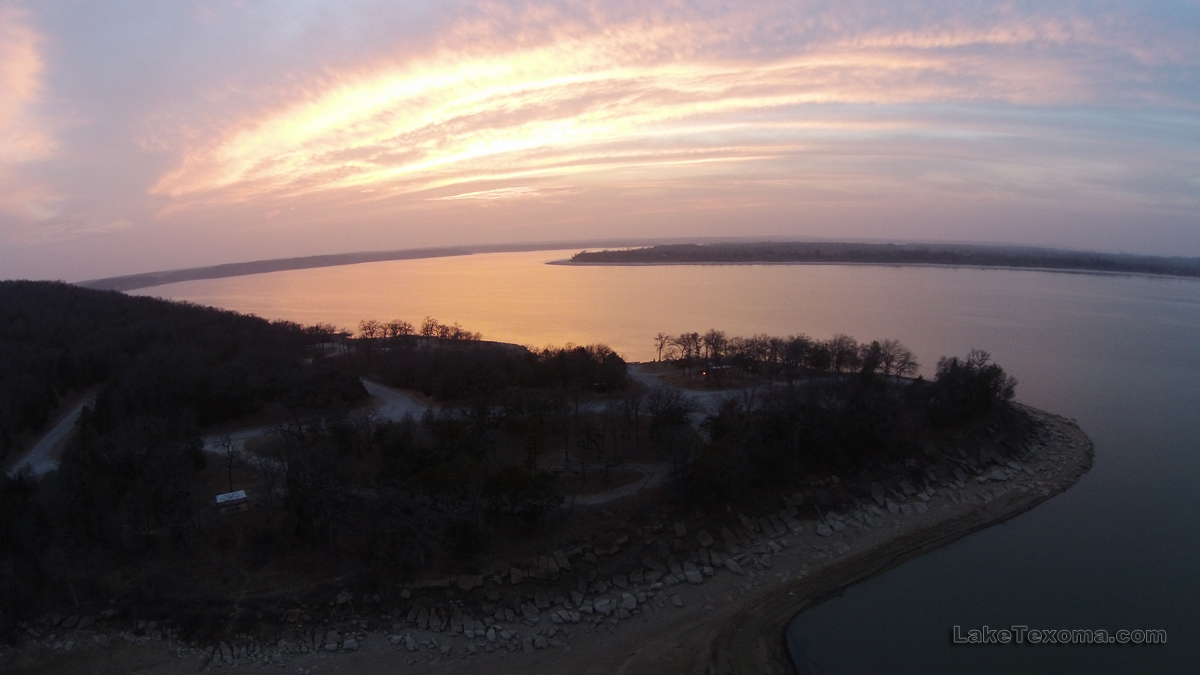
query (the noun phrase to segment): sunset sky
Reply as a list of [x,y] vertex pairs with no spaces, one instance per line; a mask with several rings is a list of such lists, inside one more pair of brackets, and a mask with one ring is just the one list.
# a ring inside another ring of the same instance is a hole
[[1196,2],[853,2],[502,2],[340,0],[124,2],[115,0],[0,2],[0,278],[82,278],[264,258],[419,246],[627,237],[737,236],[1001,242],[1200,257],[1200,5]]

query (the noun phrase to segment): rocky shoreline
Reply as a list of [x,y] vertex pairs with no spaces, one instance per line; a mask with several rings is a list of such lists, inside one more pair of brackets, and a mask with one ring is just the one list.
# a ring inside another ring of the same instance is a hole
[[1073,421],[1027,407],[1025,411],[1046,423],[1039,447],[1032,449],[1037,461],[1021,465],[1032,480],[1012,480],[1002,468],[980,469],[974,479],[976,485],[993,484],[998,486],[962,492],[967,498],[956,509],[924,528],[910,532],[853,556],[748,604],[714,635],[706,668],[694,668],[689,672],[730,673],[764,673],[793,674],[795,670],[783,634],[795,615],[832,597],[848,586],[884,572],[904,562],[978,531],[1018,516],[1070,488],[1090,470],[1094,455],[1092,442]]
[[781,495],[777,510],[745,516],[713,533],[682,521],[639,528],[626,535],[548,554],[524,567],[406,586],[396,598],[361,597],[345,591],[324,604],[294,606],[277,618],[281,626],[274,636],[231,633],[214,645],[182,640],[172,624],[91,617],[50,617],[49,624],[29,629],[22,648],[0,650],[0,670],[11,672],[192,672],[240,666],[279,667],[305,672],[332,660],[354,672],[587,672],[792,673],[782,631],[794,615],[846,587],[970,533],[1023,513],[1073,485],[1092,465],[1092,444],[1072,421],[1023,407],[1038,429],[1016,456],[967,452],[922,480],[871,485],[871,494],[851,509],[823,512],[814,520],[797,506],[803,495]]

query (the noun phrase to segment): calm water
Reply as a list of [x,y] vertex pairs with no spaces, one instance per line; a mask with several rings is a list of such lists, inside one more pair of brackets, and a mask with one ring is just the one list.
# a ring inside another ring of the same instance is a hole
[[[378,263],[186,283],[148,289],[146,293],[308,323],[323,321],[350,328],[363,318],[456,321],[493,339],[532,345],[605,342],[633,361],[653,358],[652,335],[719,328],[735,334],[804,332],[821,339],[841,331],[862,339],[898,337],[921,357],[929,373],[938,356],[982,347],[1018,378],[1020,400],[1077,419],[1096,444],[1096,467],[1076,488],[1023,516],[903,565],[797,617],[787,636],[802,673],[1200,673],[1200,353],[1200,282],[994,270],[850,266],[567,267],[541,264],[570,253],[539,252]],[[1042,628],[1167,629],[1167,646],[951,646],[950,630],[956,624],[968,628],[1021,624]]]

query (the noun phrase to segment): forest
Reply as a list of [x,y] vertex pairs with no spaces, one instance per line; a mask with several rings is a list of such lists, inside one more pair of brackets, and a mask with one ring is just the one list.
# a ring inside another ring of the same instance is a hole
[[940,244],[874,244],[850,242],[758,242],[754,243],[670,244],[638,248],[579,252],[569,260],[573,263],[600,264],[668,264],[839,263],[931,265],[1028,268],[1130,274],[1146,274],[1191,277],[1200,276],[1200,259],[1196,258],[1132,255],[1026,247]]
[[[88,391],[96,393],[63,450],[59,469],[41,478],[0,476],[0,635],[48,608],[104,604],[134,616],[192,616],[199,631],[207,614],[227,616],[234,597],[314,592],[335,577],[379,590],[428,575],[478,573],[536,553],[550,542],[587,541],[598,512],[573,508],[573,495],[602,491],[629,479],[631,466],[670,466],[670,481],[642,497],[638,509],[710,509],[715,512],[767,490],[897,466],[917,471],[948,446],[938,440],[1010,421],[1015,382],[983,352],[939,360],[932,380],[922,379],[913,353],[895,339],[860,342],[849,336],[731,337],[720,331],[655,336],[657,360],[634,377],[630,365],[604,344],[533,348],[493,342],[455,323],[363,320],[354,332],[328,325],[302,326],[202,307],[49,283],[0,283],[0,338],[6,348],[0,379],[4,435],[12,456],[50,422],[61,403]],[[419,413],[389,419],[368,404],[367,382],[406,397]],[[248,495],[241,509],[222,507],[214,497],[240,489]],[[698,405],[694,392],[722,393],[708,406]],[[235,433],[257,429],[236,443]],[[850,481],[842,498],[854,498]]]

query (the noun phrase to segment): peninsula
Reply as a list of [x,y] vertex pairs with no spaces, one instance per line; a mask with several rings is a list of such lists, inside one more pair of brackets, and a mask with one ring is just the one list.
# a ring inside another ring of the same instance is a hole
[[[839,589],[971,532],[1012,517],[1068,488],[1091,467],[1091,443],[1072,422],[1015,403],[1015,381],[983,351],[938,360],[932,379],[922,379],[915,355],[897,340],[726,335],[722,330],[657,336],[658,360],[632,365],[604,345],[532,349],[490,341],[456,323],[363,320],[354,332],[323,325],[301,326],[190,305],[56,284],[0,283],[1,339],[13,358],[0,382],[6,401],[39,387],[24,409],[5,409],[3,446],[15,469],[0,478],[0,534],[10,569],[0,607],[0,667],[9,672],[191,672],[245,665],[336,666],[359,672],[789,672],[781,631],[791,616]],[[87,392],[88,399],[47,470],[30,473],[16,459]]]
[[1200,258],[1170,257],[1104,253],[1030,247],[951,244],[824,242],[795,242],[781,241],[696,244],[671,244],[611,250],[583,251],[561,264],[585,264],[600,265],[633,264],[651,265],[678,264],[849,264],[961,266],[1034,269],[1076,272],[1200,277]]

